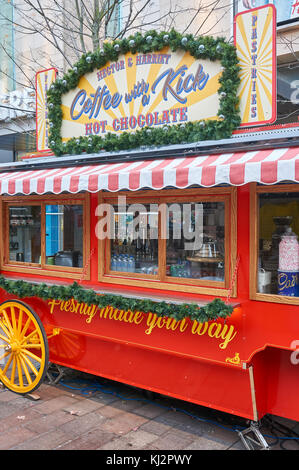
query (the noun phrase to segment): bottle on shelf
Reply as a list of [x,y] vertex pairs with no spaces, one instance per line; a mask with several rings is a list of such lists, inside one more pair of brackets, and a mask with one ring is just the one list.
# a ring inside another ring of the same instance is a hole
[[133,256],[132,255],[129,259],[128,264],[128,272],[135,272],[135,260]]
[[111,258],[111,269],[112,271],[116,271],[117,270],[116,268],[117,264],[116,255],[113,254]]

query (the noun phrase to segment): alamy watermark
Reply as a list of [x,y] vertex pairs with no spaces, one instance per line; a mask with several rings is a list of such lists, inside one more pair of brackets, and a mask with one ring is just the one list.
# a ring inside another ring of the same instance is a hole
[[116,204],[111,204],[105,203],[99,204],[96,210],[96,215],[100,219],[96,225],[95,230],[97,238],[101,240],[108,239],[124,239],[137,240],[137,238],[154,240],[161,239],[184,239],[184,250],[199,250],[202,245],[203,239],[203,203],[173,203],[169,204],[163,203],[156,203],[144,204],[138,203],[128,204],[125,196],[119,196]]

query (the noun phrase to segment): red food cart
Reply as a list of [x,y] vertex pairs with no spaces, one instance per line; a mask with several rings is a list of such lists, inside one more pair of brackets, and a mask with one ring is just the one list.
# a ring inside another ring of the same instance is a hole
[[[0,321],[0,379],[7,388],[23,395],[37,388],[45,376],[48,363],[65,366],[233,414],[257,422],[267,413],[298,420],[299,410],[297,391],[299,385],[298,358],[299,251],[297,237],[299,233],[299,163],[298,126],[286,129],[237,133],[231,137],[205,142],[172,144],[123,150],[79,153],[78,148],[95,144],[95,135],[72,139],[65,153],[74,145],[73,155],[48,156],[2,165],[0,177],[2,230],[1,234]],[[65,115],[91,112],[92,103],[81,90],[63,105]],[[168,66],[168,54],[160,54],[150,66]],[[128,121],[113,117],[115,125],[126,126]],[[172,115],[184,119],[185,109]],[[85,58],[86,68],[93,70],[91,61]],[[60,91],[66,85],[59,81],[55,83]],[[50,105],[58,97],[50,94]]]

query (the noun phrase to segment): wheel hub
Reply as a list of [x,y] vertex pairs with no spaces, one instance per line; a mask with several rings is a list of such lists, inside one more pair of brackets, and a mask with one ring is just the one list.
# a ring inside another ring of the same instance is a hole
[[14,354],[19,354],[21,350],[21,343],[20,345],[19,341],[14,341],[5,347],[5,351],[10,352],[12,352]]

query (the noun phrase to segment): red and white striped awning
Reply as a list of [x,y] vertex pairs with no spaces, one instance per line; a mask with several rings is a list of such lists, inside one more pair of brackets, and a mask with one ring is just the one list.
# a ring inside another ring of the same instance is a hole
[[0,194],[12,195],[21,194],[25,195],[68,192],[74,194],[82,191],[95,192],[102,190],[114,192],[121,190],[129,190],[134,191],[147,188],[157,190],[169,187],[180,188],[186,188],[192,186],[211,187],[223,184],[238,186],[251,182],[255,182],[267,185],[285,181],[299,182],[299,147],[293,147],[249,152],[199,156],[181,158],[101,164],[96,165],[26,171],[4,172],[0,174]]

